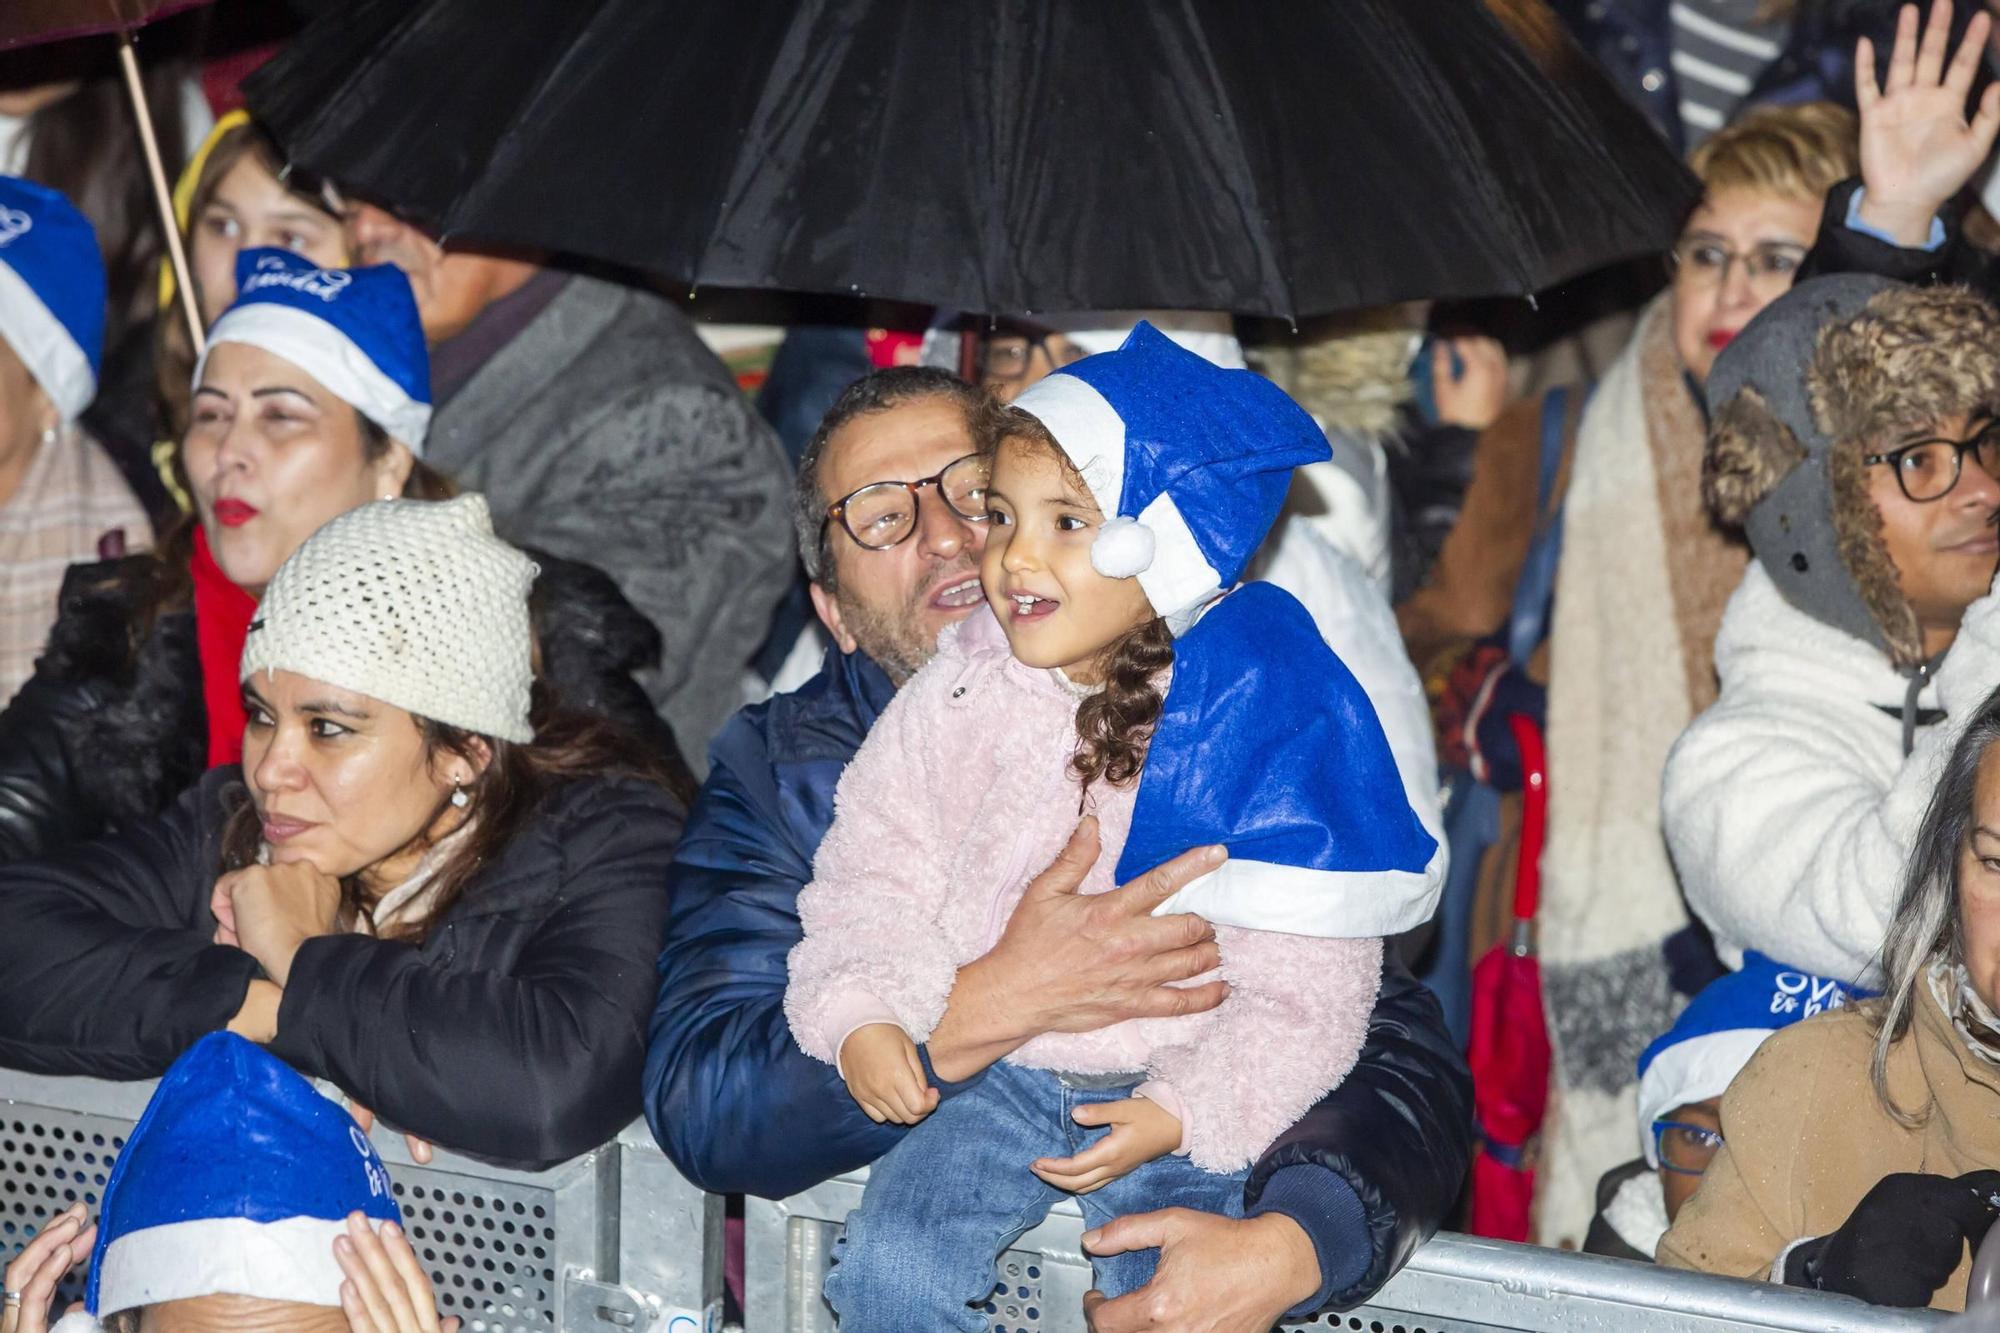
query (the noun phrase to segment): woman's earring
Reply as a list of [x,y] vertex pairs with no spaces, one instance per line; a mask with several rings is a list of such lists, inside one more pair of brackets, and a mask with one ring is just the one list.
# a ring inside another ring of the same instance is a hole
[[459,783],[455,782],[450,799],[450,803],[453,807],[462,810],[470,804],[470,798]]
[[40,441],[44,447],[52,447],[58,442],[59,432],[55,426],[48,426],[41,432]]

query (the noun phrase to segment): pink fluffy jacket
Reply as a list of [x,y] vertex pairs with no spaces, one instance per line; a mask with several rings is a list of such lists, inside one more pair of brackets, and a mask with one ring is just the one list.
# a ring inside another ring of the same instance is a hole
[[[835,817],[798,904],[806,936],[790,953],[786,1014],[804,1052],[833,1064],[846,1037],[866,1023],[893,1022],[922,1043],[942,1017],[958,968],[992,948],[1028,882],[1054,860],[1076,824],[1083,795],[1070,769],[1079,694],[1058,675],[1014,660],[997,621],[985,609],[941,635],[937,656],[899,691],[839,780]],[[1233,1171],[1246,1165],[1347,1075],[1360,1052],[1380,981],[1382,941],[1218,928],[1221,968],[1232,992],[1213,1012],[1174,1018],[1131,1020],[1097,1031],[1036,1037],[1008,1058],[1024,1066],[1086,1074],[1144,1071],[1138,1094],[1159,1102],[1183,1123],[1181,1150],[1205,1170]],[[1129,828],[1138,784],[1118,788],[1099,782],[1089,790],[1088,809],[1100,819],[1101,855],[1082,886],[1085,893],[1108,891]]]

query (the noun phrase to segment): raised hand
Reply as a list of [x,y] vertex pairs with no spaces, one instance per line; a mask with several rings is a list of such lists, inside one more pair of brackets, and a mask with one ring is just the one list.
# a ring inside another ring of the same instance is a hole
[[77,1202],[51,1219],[4,1271],[5,1305],[0,1311],[0,1333],[45,1333],[49,1326],[49,1312],[57,1286],[65,1274],[88,1257],[97,1233],[84,1204]]
[[1925,245],[1937,210],[1962,188],[1988,156],[2000,131],[2000,83],[1986,88],[1969,123],[1964,111],[1993,23],[1984,11],[1972,19],[1956,52],[1946,59],[1952,8],[1950,0],[1934,0],[1920,39],[1917,6],[1906,5],[1900,10],[1886,77],[1878,89],[1875,50],[1867,37],[1857,43],[1855,61],[1856,99],[1860,114],[1860,152],[1865,192],[1858,219],[1908,247]]
[[346,1278],[339,1294],[351,1333],[456,1333],[461,1321],[456,1317],[439,1318],[433,1288],[399,1226],[392,1222],[382,1224],[379,1235],[359,1211],[347,1216],[347,1234],[334,1239],[334,1255]]

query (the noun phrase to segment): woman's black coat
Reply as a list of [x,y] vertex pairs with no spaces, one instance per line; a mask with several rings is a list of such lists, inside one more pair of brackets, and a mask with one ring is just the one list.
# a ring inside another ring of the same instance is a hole
[[[447,911],[421,946],[347,934],[313,938],[299,948],[286,986],[271,1050],[308,1075],[326,1078],[393,1125],[452,1150],[526,1168],[541,1168],[596,1147],[639,1114],[641,1076],[667,906],[666,873],[685,818],[680,801],[653,784],[591,777],[560,786]],[[246,952],[211,942],[216,923],[208,904],[220,865],[219,841],[240,769],[214,769],[161,816],[49,859],[0,868],[0,1065],[42,1073],[124,1079],[158,1075],[193,1042],[230,1022],[261,968]]]
[[[0,865],[49,854],[63,847],[136,825],[160,812],[200,777],[206,765],[207,729],[194,617],[189,609],[153,614],[169,572],[155,557],[138,556],[70,569],[62,590],[59,615],[35,674],[0,713]],[[540,570],[530,600],[545,678],[566,706],[605,717],[685,770],[671,730],[656,714],[632,672],[657,663],[661,650],[659,632],[632,607],[607,575],[593,567],[530,551]]]

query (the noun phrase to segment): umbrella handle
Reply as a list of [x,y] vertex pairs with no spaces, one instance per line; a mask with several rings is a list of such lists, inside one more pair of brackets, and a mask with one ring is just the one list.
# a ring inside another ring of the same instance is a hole
[[118,48],[120,66],[138,125],[142,147],[163,229],[163,236],[175,277],[181,306],[188,325],[192,348],[198,359],[205,347],[204,331],[196,311],[189,266],[158,147],[157,137],[137,62],[130,29],[120,32]]
[[1515,739],[1521,762],[1523,785],[1523,814],[1517,849],[1514,903],[1514,916],[1517,922],[1531,922],[1538,912],[1542,854],[1546,840],[1548,802],[1546,748],[1541,728],[1531,719],[1519,713],[1511,713],[1507,720]]

